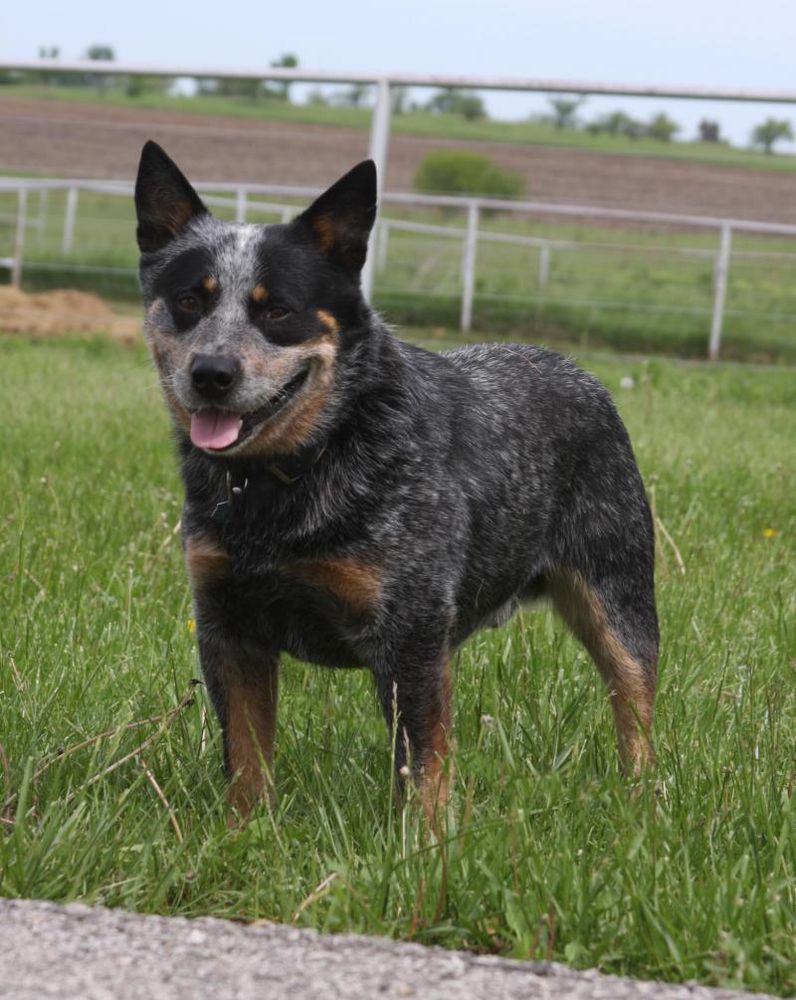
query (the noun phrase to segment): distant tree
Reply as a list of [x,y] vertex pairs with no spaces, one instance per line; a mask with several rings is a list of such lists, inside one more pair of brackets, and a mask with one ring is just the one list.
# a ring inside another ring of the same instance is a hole
[[[266,88],[266,96],[289,102],[290,100],[290,88],[292,85],[292,81],[274,81],[270,87]],[[271,62],[271,68],[297,68],[299,65],[298,57],[292,53],[284,53],[278,59]]]
[[320,88],[316,87],[311,89],[307,95],[306,102],[308,105],[319,106],[326,106],[330,103],[327,96]]
[[390,86],[391,107],[392,113],[396,115],[404,114],[408,110],[409,88],[400,86]]
[[482,99],[474,92],[452,88],[447,88],[432,96],[425,106],[425,110],[438,114],[445,114],[460,115],[470,122],[486,117],[486,109]]
[[548,99],[553,112],[553,125],[558,130],[576,127],[576,114],[583,102],[583,98],[552,97]]
[[87,48],[85,55],[86,59],[94,61],[115,61],[115,55],[114,49],[109,45],[101,44],[93,44]]
[[[115,60],[115,54],[114,50],[110,45],[104,44],[93,44],[86,49],[85,56],[86,59],[92,61],[106,61],[110,62]],[[87,74],[84,78],[84,83],[89,86],[95,86],[100,94],[103,94],[109,82],[109,77],[103,74]]]
[[215,92],[221,96],[237,98],[247,98],[253,101],[260,97],[263,92],[263,80],[246,78],[217,79]]
[[362,83],[358,83],[350,86],[338,95],[338,103],[346,107],[359,108],[364,106],[370,91],[370,85]]
[[464,93],[459,95],[455,104],[455,112],[461,115],[468,121],[474,121],[488,117],[483,100],[477,94],[471,93]]
[[[59,48],[54,46],[40,46],[38,52],[39,59],[58,59],[60,52]],[[54,85],[59,84],[64,82],[62,78],[57,74],[43,71],[40,76],[41,82]],[[10,83],[13,79],[13,77],[9,81]]]
[[125,94],[129,97],[137,98],[142,97],[147,94],[162,93],[167,92],[171,86],[173,81],[168,77],[146,76],[137,75],[128,77],[125,89]]
[[664,113],[659,113],[652,118],[647,125],[646,130],[648,136],[655,139],[665,142],[670,142],[676,133],[681,132],[681,126],[670,118]]
[[612,135],[622,135],[635,139],[641,137],[646,134],[646,126],[638,120],[631,117],[621,110],[617,110],[608,114],[603,115],[587,125],[587,130],[593,134],[604,133]]
[[708,119],[702,119],[699,124],[699,138],[701,142],[717,143],[721,142],[720,130],[720,126],[717,121]]
[[775,143],[781,140],[786,141],[793,141],[794,136],[790,121],[784,119],[769,118],[754,128],[752,135],[752,143],[757,146],[762,146],[766,154],[771,154]]

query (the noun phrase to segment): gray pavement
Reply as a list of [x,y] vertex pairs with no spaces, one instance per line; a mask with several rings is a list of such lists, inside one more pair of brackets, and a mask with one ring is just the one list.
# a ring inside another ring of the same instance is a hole
[[247,926],[212,918],[187,919],[146,916],[76,904],[61,906],[48,902],[0,899],[0,997],[27,1000],[56,997],[62,1000],[186,1000],[212,996],[213,1000],[289,997],[293,1000],[422,998],[426,1000],[468,1000],[484,998],[542,998],[546,1000],[610,998],[614,1000],[724,1000],[762,996],[695,987],[638,982],[589,972],[577,973],[557,964],[513,961],[354,935],[325,935],[275,924]]

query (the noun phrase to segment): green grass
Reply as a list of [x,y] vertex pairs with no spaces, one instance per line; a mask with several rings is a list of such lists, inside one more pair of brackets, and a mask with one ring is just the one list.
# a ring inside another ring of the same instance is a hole
[[[0,801],[16,796],[0,813],[0,890],[4,895],[87,901],[151,912],[278,920],[328,931],[365,932],[521,957],[549,958],[634,976],[735,985],[787,995],[796,991],[794,785],[796,778],[796,575],[794,571],[796,388],[791,371],[591,357],[588,363],[616,394],[659,518],[683,557],[684,575],[663,533],[658,563],[658,592],[663,641],[657,718],[658,782],[633,799],[617,773],[610,711],[593,666],[547,611],[535,608],[506,628],[473,637],[455,660],[456,784],[448,835],[440,845],[427,836],[414,805],[397,813],[390,794],[389,742],[366,675],[285,664],[277,753],[279,803],[273,815],[263,809],[246,829],[228,831],[216,722],[205,739],[202,690],[148,747],[111,770],[159,727],[122,728],[175,707],[198,671],[187,586],[175,532],[181,493],[156,380],[143,353],[101,341],[30,343],[5,338],[0,344],[5,390],[0,398],[4,481],[0,499]],[[176,829],[144,766],[173,810]],[[80,751],[55,755],[111,730]],[[635,388],[618,388],[624,375],[634,376]]]
[[[705,357],[713,304],[713,265],[719,237],[713,232],[637,230],[495,214],[483,218],[480,231],[575,242],[576,247],[552,247],[547,286],[538,287],[539,249],[479,241],[473,323],[484,335],[551,340],[583,350],[605,346],[615,350]],[[61,248],[66,192],[49,192],[42,233],[30,227],[26,240],[23,277],[26,288],[76,287],[119,299],[138,300],[132,199],[80,192],[74,250],[65,256]],[[722,346],[724,358],[796,363],[796,246],[792,238],[735,234],[733,251],[762,253],[759,257],[733,256],[730,268]],[[393,323],[456,327],[460,313],[462,239],[392,231],[384,266],[376,274],[375,303]],[[460,213],[386,207],[385,217],[447,225],[463,231],[464,221]],[[15,195],[0,193],[0,256],[11,255]],[[40,203],[36,195],[30,198],[29,220],[39,220]],[[249,221],[274,222],[277,217],[251,211]],[[214,208],[221,218],[233,218],[233,208]],[[711,256],[685,256],[682,251],[709,251]]]
[[[620,155],[638,155],[669,159],[681,159],[721,166],[739,167],[758,170],[791,172],[796,170],[796,155],[767,155],[760,151],[697,141],[665,142],[649,138],[632,139],[627,137],[604,134],[593,135],[581,129],[557,129],[549,124],[531,121],[509,121],[486,119],[469,122],[459,115],[413,111],[392,116],[391,129],[393,133],[463,141],[489,141],[577,148]],[[0,95],[106,106],[158,110],[246,119],[260,119],[301,124],[370,129],[371,109],[288,103],[278,100],[200,95],[189,98],[154,92],[131,98],[120,88],[110,88],[101,93],[92,88],[17,85],[1,88]]]

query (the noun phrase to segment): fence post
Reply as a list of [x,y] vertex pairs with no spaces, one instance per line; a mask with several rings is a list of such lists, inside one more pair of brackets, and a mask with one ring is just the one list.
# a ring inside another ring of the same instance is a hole
[[27,188],[21,186],[17,191],[17,214],[11,274],[11,281],[13,286],[18,288],[21,286],[25,233],[27,218]]
[[388,249],[389,233],[389,221],[385,219],[381,219],[378,223],[377,236],[377,245],[376,264],[377,270],[382,271],[386,266]]
[[44,235],[46,224],[48,200],[48,189],[42,186],[39,191],[39,211],[37,223],[38,235],[38,242],[41,243]]
[[247,193],[246,189],[242,187],[238,187],[236,191],[236,214],[235,218],[237,223],[245,223],[247,215]]
[[281,211],[281,223],[286,224],[290,222],[293,214],[293,209],[289,206],[284,206]]
[[[382,193],[385,178],[390,126],[391,98],[389,81],[383,77],[376,82],[376,97],[372,120],[369,147],[369,154],[375,163],[377,171],[377,197]],[[363,295],[367,301],[371,301],[372,297],[375,272],[375,232],[371,231],[367,257],[363,268],[361,282]]]
[[721,236],[720,245],[715,264],[714,300],[708,354],[710,361],[718,360],[720,349],[727,283],[731,253],[732,229],[730,224],[724,223],[721,228]]
[[539,289],[544,289],[548,283],[550,262],[550,245],[546,242],[542,242],[539,250],[538,267],[538,285]]
[[68,254],[73,250],[75,222],[78,202],[78,190],[75,186],[68,189],[64,220],[64,224],[62,244],[62,250],[63,254]]
[[472,325],[473,307],[479,216],[479,202],[472,200],[467,203],[467,226],[463,251],[462,266],[462,295],[460,329],[464,332],[469,332]]

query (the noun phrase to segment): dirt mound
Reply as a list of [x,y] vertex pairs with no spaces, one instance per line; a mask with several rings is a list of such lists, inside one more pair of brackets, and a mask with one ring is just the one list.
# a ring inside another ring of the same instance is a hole
[[74,290],[55,290],[37,293],[26,293],[14,287],[0,287],[0,331],[9,334],[23,334],[33,337],[54,337],[66,335],[105,335],[125,343],[132,343],[141,336],[141,323],[137,318],[117,315],[105,302],[96,295]]

